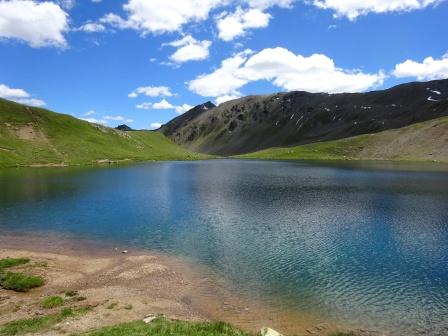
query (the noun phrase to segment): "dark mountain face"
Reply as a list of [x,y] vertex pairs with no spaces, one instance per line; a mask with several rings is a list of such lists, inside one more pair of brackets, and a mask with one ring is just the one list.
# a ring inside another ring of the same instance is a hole
[[192,122],[203,114],[217,107],[209,101],[205,103],[197,106],[196,106],[190,110],[183,114],[175,118],[168,123],[162,126],[160,130],[164,134],[174,134],[181,130],[184,127]]
[[448,79],[421,83],[416,82],[400,85],[387,90],[352,94],[333,94],[298,92],[282,93],[260,96],[250,96],[227,102],[215,107],[211,102],[198,106],[163,126],[160,131],[180,145],[200,152],[221,155],[231,155],[245,153],[273,147],[284,147],[347,137],[397,128],[443,116],[448,116]]
[[115,128],[118,130],[127,132],[125,131],[132,131],[134,130],[130,127],[124,124],[122,125],[120,125]]

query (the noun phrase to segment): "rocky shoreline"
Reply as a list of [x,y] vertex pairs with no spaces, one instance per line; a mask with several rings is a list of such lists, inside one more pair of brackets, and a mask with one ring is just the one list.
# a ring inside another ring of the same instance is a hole
[[[1,235],[0,240],[0,258],[30,258],[30,263],[16,268],[31,274],[41,276],[45,279],[45,285],[22,294],[0,288],[0,325],[16,320],[53,313],[52,309],[43,309],[40,303],[44,298],[56,295],[63,297],[68,307],[74,310],[88,307],[88,312],[75,318],[71,318],[54,326],[51,331],[35,335],[53,335],[78,334],[102,327],[115,325],[119,323],[135,321],[162,314],[170,319],[202,322],[215,321],[224,321],[250,332],[258,332],[262,327],[269,326],[285,335],[312,335],[323,336],[342,328],[340,325],[317,320],[310,316],[298,316],[273,310],[260,303],[250,302],[233,294],[221,285],[214,278],[182,260],[145,251],[139,251],[78,240],[44,236],[12,235]],[[372,332],[359,330],[359,335],[379,335]],[[69,297],[66,293],[77,293],[75,298]]]

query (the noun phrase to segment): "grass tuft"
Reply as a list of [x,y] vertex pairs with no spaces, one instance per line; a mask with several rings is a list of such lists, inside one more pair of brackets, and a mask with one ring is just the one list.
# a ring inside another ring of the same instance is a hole
[[85,314],[92,309],[89,307],[83,307],[75,309],[65,308],[58,313],[53,314],[45,316],[38,317],[27,319],[23,319],[10,322],[0,327],[0,336],[13,336],[39,332],[45,331],[49,329],[54,325],[61,322],[67,318],[74,317]]
[[41,306],[44,308],[49,309],[53,308],[58,307],[64,304],[64,300],[62,297],[58,296],[51,296],[46,298],[42,301]]
[[43,286],[44,282],[43,278],[39,276],[31,276],[20,273],[16,273],[8,272],[0,275],[0,287],[9,290],[13,290],[19,292],[26,292],[33,288]]
[[0,271],[1,273],[4,269],[13,267],[29,263],[30,260],[27,258],[8,258],[10,257],[3,259],[0,260]]
[[150,335],[165,336],[250,336],[250,334],[246,333],[227,324],[222,322],[214,323],[197,323],[182,321],[173,321],[163,318],[159,318],[148,324],[140,321],[122,324],[112,327],[107,327],[85,334],[87,336],[146,336]]
[[10,322],[0,327],[0,336],[11,336],[20,335],[28,333],[33,333],[47,329],[54,325],[75,314],[71,309],[66,308],[62,310],[59,313],[46,316],[39,317],[27,319],[23,319]]

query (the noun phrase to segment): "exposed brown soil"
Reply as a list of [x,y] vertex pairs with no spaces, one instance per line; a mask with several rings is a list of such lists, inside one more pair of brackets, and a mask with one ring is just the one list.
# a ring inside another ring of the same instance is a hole
[[30,141],[35,141],[44,143],[48,142],[48,140],[44,134],[38,129],[31,124],[25,124],[21,125],[14,125],[11,129],[11,130],[16,137],[21,140]]

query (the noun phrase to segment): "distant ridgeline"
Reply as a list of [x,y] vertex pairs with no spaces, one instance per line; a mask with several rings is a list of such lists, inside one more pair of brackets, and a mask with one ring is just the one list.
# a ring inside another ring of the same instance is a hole
[[[387,90],[364,93],[352,93],[332,94],[299,92],[279,93],[271,95],[249,96],[227,102],[216,107],[210,102],[196,107],[166,124],[159,131],[183,147],[198,152],[222,155],[237,155],[275,147],[288,147],[346,138],[364,134],[376,133],[387,130],[395,129],[441,117],[448,116],[448,79],[428,82],[417,82],[400,85]],[[436,136],[446,139],[446,131],[441,130]]]
[[295,92],[243,97],[217,106],[209,102],[197,106],[164,125],[157,131],[137,131],[126,125],[121,125],[114,129],[80,120],[73,117],[0,99],[0,167],[40,165],[63,165],[108,163],[139,160],[186,160],[208,158],[207,154],[227,156],[242,155],[249,158],[280,159],[354,159],[379,160],[448,161],[448,80],[403,84],[387,90],[366,93],[338,94]]

